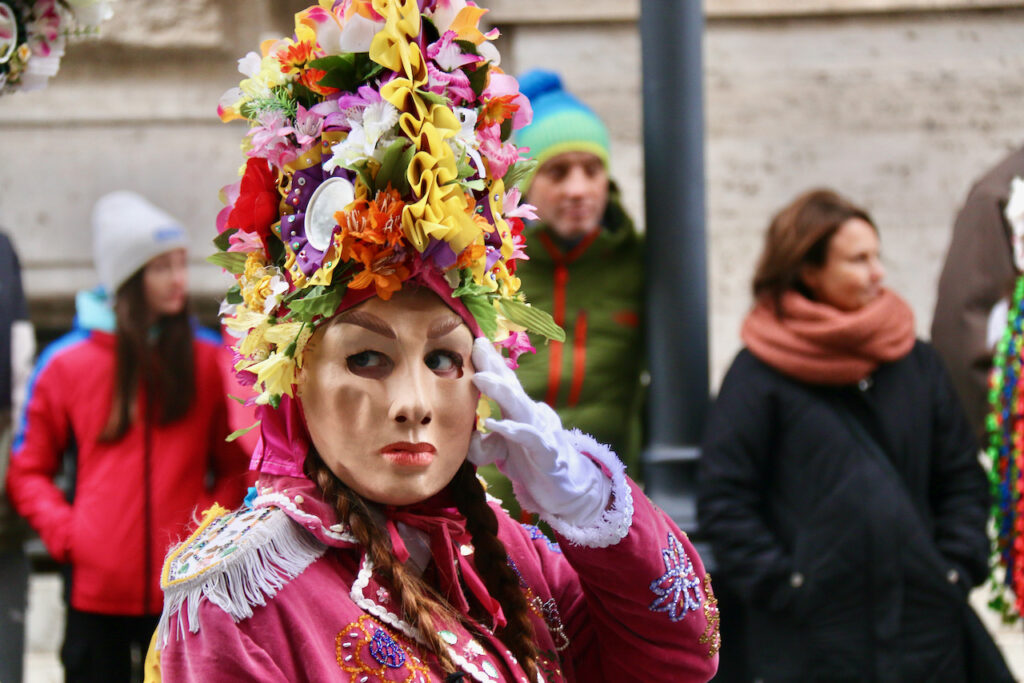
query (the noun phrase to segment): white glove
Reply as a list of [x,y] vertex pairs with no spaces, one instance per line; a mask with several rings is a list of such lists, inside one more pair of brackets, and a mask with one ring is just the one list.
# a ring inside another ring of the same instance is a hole
[[590,458],[580,452],[574,443],[579,435],[564,431],[559,417],[547,404],[530,400],[513,371],[507,367],[504,359],[487,338],[477,338],[474,344],[472,359],[476,371],[473,380],[478,389],[497,403],[505,419],[487,419],[485,425],[491,432],[485,435],[475,434],[470,446],[469,460],[478,466],[493,463],[511,480],[516,497],[524,508],[538,513],[547,521],[552,517],[576,527],[589,527],[601,519],[609,506],[612,482]]

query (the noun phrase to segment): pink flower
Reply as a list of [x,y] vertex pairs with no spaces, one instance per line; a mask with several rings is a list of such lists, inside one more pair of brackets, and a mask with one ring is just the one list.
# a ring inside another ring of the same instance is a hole
[[519,92],[519,85],[517,79],[507,74],[497,73],[493,69],[489,75],[488,84],[480,96],[485,100],[494,99],[514,95],[511,102],[519,107],[513,115],[513,130],[517,130],[529,125],[532,120],[532,108],[528,99]]
[[480,150],[488,160],[491,175],[497,178],[503,177],[510,166],[518,160],[519,156],[518,148],[511,142],[502,143],[500,125],[495,124],[478,129],[477,133],[480,140]]
[[297,157],[298,153],[293,144],[287,137],[296,131],[289,124],[283,113],[279,111],[267,111],[260,115],[258,121],[259,125],[251,129],[248,134],[252,144],[247,156],[266,159],[274,166],[280,168]]
[[507,218],[520,218],[526,220],[537,220],[534,206],[529,204],[520,204],[521,196],[521,192],[518,187],[514,187],[505,193],[503,201],[504,213]]
[[470,84],[468,76],[461,70],[456,70],[450,73],[446,72],[435,67],[433,63],[428,61],[427,65],[428,71],[428,89],[432,92],[443,95],[447,94],[456,106],[465,102],[473,102],[476,96]]
[[320,135],[323,127],[324,115],[317,112],[315,106],[308,110],[299,104],[297,110],[294,127],[294,132],[299,145],[303,152],[307,150],[316,142]]
[[482,61],[483,58],[473,54],[467,54],[462,51],[458,44],[453,41],[458,37],[454,31],[448,30],[443,33],[439,40],[427,46],[427,57],[435,62],[443,70],[450,72],[460,69],[464,66]]
[[216,220],[216,225],[218,233],[224,232],[227,228],[227,221],[229,216],[232,211],[240,193],[241,180],[231,184],[227,185],[221,188],[219,195],[220,199],[225,205],[218,213]]
[[229,237],[230,247],[226,250],[229,252],[239,252],[243,253],[256,252],[263,252],[263,244],[258,234],[239,230]]
[[495,343],[496,346],[507,348],[509,351],[509,356],[506,360],[506,365],[513,370],[519,368],[518,359],[524,352],[536,353],[536,349],[531,345],[527,332],[510,332],[508,337],[501,341]]

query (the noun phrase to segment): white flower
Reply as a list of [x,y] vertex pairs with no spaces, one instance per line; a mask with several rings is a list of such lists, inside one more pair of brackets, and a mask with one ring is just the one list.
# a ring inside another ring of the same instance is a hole
[[460,130],[450,140],[450,144],[458,157],[464,151],[472,160],[475,168],[482,178],[484,168],[478,148],[479,143],[475,131],[478,115],[476,110],[457,106],[454,111],[459,118],[461,125]]
[[339,53],[360,52],[368,52],[375,34],[384,27],[385,22],[375,22],[356,13],[347,19],[339,39]]
[[289,286],[286,280],[280,275],[275,275],[270,279],[269,288],[269,293],[264,300],[263,309],[264,314],[269,315],[280,302],[283,296],[288,290]]
[[1013,248],[1014,263],[1018,271],[1024,272],[1024,180],[1016,176],[1011,182],[1010,193],[1004,212],[1005,217],[1011,228],[1011,240]]
[[458,14],[467,4],[465,0],[439,0],[431,17],[431,19],[438,31],[442,34],[449,29],[453,21]]
[[[231,304],[225,299],[221,301],[218,312],[218,316],[219,318],[227,316],[235,316],[237,312],[238,304]],[[243,333],[240,334],[235,331],[229,331],[235,338],[239,338],[245,334]]]
[[351,129],[346,139],[332,146],[332,158],[323,165],[324,170],[329,173],[338,167],[349,168],[353,164],[361,160],[374,159],[380,160],[380,156],[394,137],[388,134],[398,121],[399,111],[386,100],[369,104],[360,110],[356,110],[348,120]]
[[239,72],[249,78],[256,76],[260,70],[262,62],[262,58],[260,54],[254,51],[251,51],[237,61]]

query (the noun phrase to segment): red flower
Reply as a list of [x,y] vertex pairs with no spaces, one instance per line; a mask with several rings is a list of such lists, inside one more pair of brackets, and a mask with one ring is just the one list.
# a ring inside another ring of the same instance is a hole
[[261,158],[250,158],[247,162],[245,171],[241,180],[239,196],[227,220],[227,228],[236,228],[244,232],[255,233],[265,240],[270,234],[270,227],[279,217],[279,203],[280,197],[276,175],[266,160]]

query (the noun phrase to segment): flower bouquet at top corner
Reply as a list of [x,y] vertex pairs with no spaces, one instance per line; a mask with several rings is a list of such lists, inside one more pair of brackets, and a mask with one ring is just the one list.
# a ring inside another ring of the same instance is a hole
[[68,39],[97,35],[100,23],[113,15],[109,0],[0,0],[0,96],[19,90],[28,91],[43,88],[58,71]]
[[245,119],[251,125],[242,147],[247,158],[238,182],[221,190],[225,207],[218,216],[217,252],[208,259],[236,276],[220,309],[226,329],[237,338],[235,368],[241,382],[256,386],[256,404],[277,406],[284,394],[290,396],[302,350],[316,326],[339,310],[374,295],[386,300],[412,278],[450,294],[468,310],[485,336],[508,349],[510,366],[530,345],[527,330],[561,341],[565,335],[549,315],[525,303],[514,268],[523,255],[523,219],[534,217],[515,186],[533,167],[509,139],[513,131],[529,123],[533,112],[514,78],[502,72],[493,41],[498,31],[483,33],[477,25],[486,10],[464,0],[323,0],[296,15],[294,36],[265,42],[238,62],[244,80],[224,95],[218,109],[222,120]]

